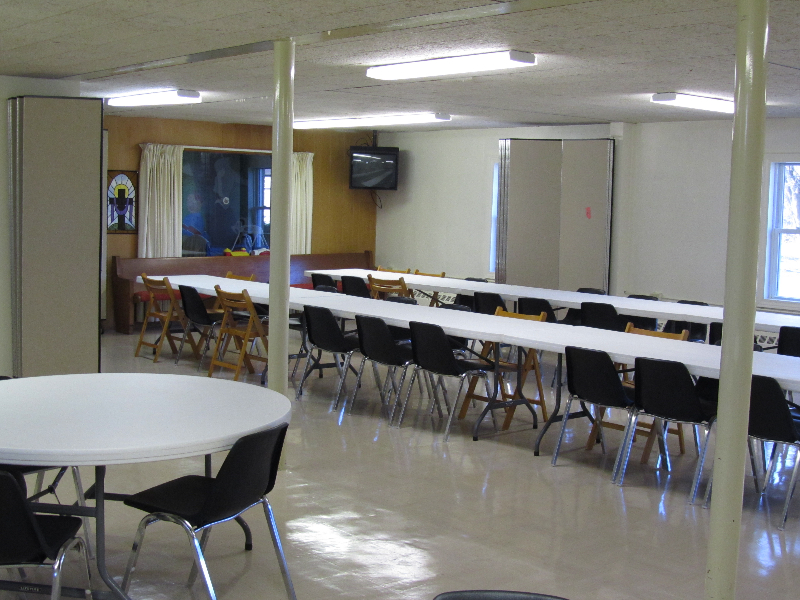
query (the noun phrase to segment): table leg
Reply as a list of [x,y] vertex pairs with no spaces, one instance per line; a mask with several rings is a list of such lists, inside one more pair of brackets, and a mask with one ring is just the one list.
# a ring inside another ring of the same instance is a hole
[[106,564],[105,543],[105,529],[104,506],[105,497],[104,482],[106,470],[106,466],[95,466],[95,481],[94,494],[95,498],[96,532],[96,560],[98,571],[102,579],[116,597],[125,600],[130,600],[129,596],[124,592],[108,573]]
[[[493,358],[494,368],[493,367],[494,377],[492,395],[488,400],[484,409],[477,420],[473,428],[473,441],[478,441],[478,431],[480,424],[490,410],[493,409],[496,402],[500,383],[499,372],[499,364],[500,360],[499,355],[500,347],[499,343],[495,343],[494,346]],[[455,405],[452,410],[455,410]]]

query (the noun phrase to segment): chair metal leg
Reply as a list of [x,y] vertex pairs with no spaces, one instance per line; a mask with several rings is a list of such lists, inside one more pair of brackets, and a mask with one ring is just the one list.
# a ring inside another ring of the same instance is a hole
[[296,596],[283,549],[277,526],[271,506],[266,496],[263,501],[265,516],[267,520],[276,554],[278,558],[284,583],[289,600],[296,600]]
[[177,365],[180,359],[191,324],[187,321],[183,334],[179,348],[175,358],[175,365]]
[[657,431],[657,439],[659,446],[659,457],[656,464],[656,469],[660,468],[660,466],[663,462],[665,472],[671,472],[671,462],[669,456],[667,438],[669,427],[669,422],[662,419],[654,419],[653,426],[658,428]]
[[617,485],[622,487],[634,438],[635,437],[636,427],[638,420],[638,413],[634,412],[631,418],[630,430],[623,457],[622,457],[617,478]]
[[[336,398],[334,404],[334,410],[338,408],[338,406],[346,377],[348,372],[352,356],[352,352],[344,355],[344,363],[341,370],[341,374],[337,390]],[[338,359],[336,360],[337,364],[338,364]]]
[[558,439],[557,439],[553,457],[552,462],[552,466],[556,466],[557,459],[561,444],[565,433],[572,402],[573,396],[570,394],[567,401],[564,412],[562,416],[562,423]]
[[775,468],[777,454],[778,444],[777,442],[773,444],[772,453],[771,451],[769,462],[765,471],[765,475],[764,484],[762,488],[761,494],[764,495],[766,493],[772,478],[773,473]]
[[780,530],[784,530],[789,508],[790,502],[794,492],[796,484],[798,472],[798,468],[800,467],[800,450],[799,448],[795,458],[795,462],[792,475],[787,491],[781,523],[778,528]]
[[[296,399],[299,399],[302,393],[303,386],[310,373],[310,363],[312,359],[312,353],[315,348],[313,347],[308,350],[306,357],[306,361],[303,374],[300,381],[296,394]],[[321,356],[321,350],[320,353]]]
[[[202,532],[200,542],[200,548],[203,553],[205,552],[212,527],[210,526],[203,529]],[[187,586],[191,587],[195,583],[198,572],[196,563],[193,562],[187,582]]]
[[209,595],[210,600],[216,600],[215,592],[210,577],[204,555],[199,541],[194,531],[190,525],[184,521],[175,520],[175,522],[181,525],[186,533],[193,550],[197,570],[201,573]]
[[134,571],[143,542],[147,526],[162,519],[158,516],[150,514],[145,516],[140,522],[134,540],[132,548],[123,578],[121,587],[126,594],[129,590],[131,576]]
[[63,564],[66,554],[70,550],[76,546],[83,559],[86,571],[87,582],[86,597],[92,599],[92,589],[91,570],[89,564],[89,560],[84,541],[80,538],[73,538],[70,542],[66,544],[60,549],[52,566],[51,595],[51,600],[60,600],[61,596],[61,579]]
[[612,473],[612,483],[615,483],[620,471],[623,456],[625,455],[625,451],[628,445],[628,438],[633,435],[633,430],[631,427],[631,423],[634,412],[633,410],[628,410],[627,415],[626,426],[623,433],[623,439],[617,453]]
[[[73,477],[73,481],[77,498],[78,505],[84,507],[86,506],[86,500],[80,474],[78,467],[71,467]],[[88,518],[83,518],[83,527],[85,538],[85,547],[87,554],[90,559],[94,559],[94,553],[91,540],[92,538],[92,529],[91,520]]]
[[[398,417],[397,427],[399,428],[401,426],[410,397],[413,386],[419,367],[414,366],[407,390],[405,400],[402,405],[400,413]],[[390,424],[392,419],[393,414],[390,418]]]
[[704,463],[706,456],[710,435],[711,426],[709,426],[705,432],[705,437],[696,468],[689,500],[689,504],[694,504],[699,487]]
[[[361,381],[363,370],[368,357],[364,356],[360,364],[358,371],[353,393],[350,401],[350,405],[348,413],[352,413],[352,411]],[[374,361],[373,366],[374,368]]]
[[[450,428],[453,418],[458,406],[458,400],[461,394],[466,375],[462,375],[459,379],[459,384],[457,392],[454,398],[452,407],[450,408],[447,421],[445,427],[445,432],[444,441],[447,442],[449,438]],[[446,400],[446,391],[445,389],[444,394]]]
[[[395,400],[391,407],[390,411],[388,415],[388,421],[390,425],[391,425],[397,405],[400,401],[403,386],[407,373],[409,365],[407,364],[403,366],[403,371],[402,371],[399,384],[395,394]],[[387,409],[389,408],[387,404]]]
[[754,480],[755,490],[757,494],[761,494],[759,479],[759,473],[756,460],[756,457],[758,453],[755,449],[756,441],[752,438],[748,437],[748,452],[750,460],[751,474]]

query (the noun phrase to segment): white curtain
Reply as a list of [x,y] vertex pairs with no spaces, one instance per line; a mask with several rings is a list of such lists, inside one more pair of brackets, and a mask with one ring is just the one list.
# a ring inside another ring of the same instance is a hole
[[141,156],[139,176],[139,221],[138,256],[143,258],[158,257],[180,257],[182,253],[182,166],[183,146],[156,144],[145,144]]
[[313,153],[298,152],[293,154],[292,167],[293,172],[292,185],[292,198],[290,220],[290,254],[306,254],[311,253],[311,245],[313,202]]

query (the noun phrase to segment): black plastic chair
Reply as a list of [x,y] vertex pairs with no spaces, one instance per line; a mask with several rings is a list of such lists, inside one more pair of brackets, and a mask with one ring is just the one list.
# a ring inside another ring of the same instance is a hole
[[[635,411],[634,394],[633,388],[624,386],[611,358],[605,352],[568,346],[565,350],[567,369],[567,382],[569,395],[562,420],[561,430],[555,448],[552,462],[555,466],[563,438],[565,434],[568,418],[573,400],[596,405],[603,408],[615,408],[624,410],[628,413],[623,435],[623,441],[619,448],[612,473],[612,482],[616,479],[628,434],[631,420]],[[602,425],[599,430],[603,452],[605,452],[605,442]]]
[[784,326],[780,328],[777,346],[777,353],[780,354],[789,356],[800,357],[800,328],[796,327]]
[[517,313],[528,315],[538,315],[545,311],[546,314],[546,322],[554,323],[558,321],[551,305],[548,300],[536,298],[519,298],[517,304]]
[[[413,362],[413,354],[410,346],[397,344],[389,326],[380,318],[360,315],[356,315],[356,321],[361,351],[363,358],[359,367],[354,391],[352,397],[350,407],[351,412],[358,392],[364,367],[367,360],[371,361],[382,402],[390,409],[388,419],[391,424],[396,406],[400,399],[400,395],[406,376],[408,368]],[[376,364],[387,366],[388,370],[385,381],[381,384]],[[398,385],[396,378],[397,368],[403,368]],[[394,404],[390,405],[393,394],[395,399]]]
[[179,285],[178,287],[180,292],[185,316],[187,321],[179,349],[175,359],[176,366],[181,356],[187,336],[191,334],[192,330],[200,334],[199,343],[203,343],[203,350],[198,367],[198,371],[208,350],[211,340],[216,338],[214,327],[222,321],[224,313],[209,313],[199,293],[194,287]]
[[[410,342],[410,330],[407,328],[396,326],[388,326],[393,337],[396,342]],[[404,296],[391,295],[386,297],[385,301],[397,303],[401,304],[418,305],[417,299]]]
[[581,326],[607,330],[624,332],[627,325],[627,321],[619,315],[613,305],[605,303],[587,302],[581,302]]
[[467,590],[461,591],[446,592],[438,595],[433,600],[566,600],[566,598],[543,594],[524,592],[493,590]]
[[342,276],[341,280],[342,288],[342,292],[347,295],[367,298],[371,298],[371,295],[366,283],[362,278],[353,276]]
[[475,292],[473,297],[474,299],[474,304],[473,311],[481,314],[494,315],[497,308],[499,307],[505,311],[506,307],[505,302],[499,294],[487,292]]
[[475,303],[473,295],[463,294],[456,294],[453,304],[461,306],[466,306],[470,311],[474,311]]
[[[335,365],[340,375],[334,407],[337,408],[347,373],[349,369],[353,353],[359,349],[359,342],[357,334],[344,334],[332,312],[328,308],[308,306],[303,307],[307,334],[307,339],[310,344],[307,354],[305,368],[296,395],[297,400],[302,394],[303,386],[310,373],[315,369],[321,369]],[[322,350],[334,354],[334,365],[326,365],[321,362]],[[313,356],[313,350],[318,350],[317,358]],[[342,357],[341,364],[339,358]]]
[[[658,434],[660,453],[666,469],[670,470],[669,456],[667,451],[666,433],[669,422],[702,425],[706,433],[704,443],[698,448],[699,454],[689,499],[690,504],[694,502],[697,494],[711,431],[717,413],[713,405],[702,402],[696,390],[694,381],[686,366],[679,362],[644,358],[636,358],[635,365],[636,376],[635,397],[637,411],[632,416],[629,432],[635,431],[638,416],[644,414],[661,421],[661,430]],[[629,435],[618,478],[618,485],[622,485],[634,435]]]
[[[577,308],[569,308],[564,316],[561,320],[557,321],[562,324],[577,326],[582,324],[581,310]],[[602,295],[606,295],[605,291],[595,288],[582,287],[577,289],[577,293],[582,293]]]
[[[689,341],[698,342],[705,342],[707,337],[708,329],[706,323],[697,323],[685,321],[680,321],[668,320],[665,324],[663,331],[670,333],[679,333],[685,329],[689,329]],[[700,301],[684,300],[679,300],[677,304],[682,304],[702,306],[708,306],[708,303]]]
[[46,567],[52,570],[51,600],[61,599],[61,568],[68,550],[77,546],[84,558],[87,581],[87,589],[91,589],[91,575],[86,546],[83,540],[75,535],[84,523],[80,517],[45,514],[34,514],[36,503],[27,502],[22,477],[3,470],[0,475],[0,567],[5,568],[23,568]]
[[[448,336],[451,346],[454,351],[460,351],[467,347],[469,341],[467,338],[452,336]],[[465,312],[473,312],[472,308],[466,305],[455,303],[449,304],[444,303],[440,304],[440,308]]]
[[[800,424],[795,420],[785,399],[783,391],[777,381],[771,378],[760,376],[752,376],[748,433],[751,439],[771,442],[775,444],[766,470],[764,484],[761,489],[761,495],[766,493],[776,466],[777,445],[792,446],[800,453]],[[787,489],[781,523],[777,528],[783,531],[787,519],[789,506],[796,484],[800,460],[796,460]],[[751,459],[753,454],[751,445]]]
[[[649,317],[630,315],[621,315],[621,317],[628,322],[632,322],[637,329],[644,329],[652,331],[656,331],[658,326],[658,319],[654,317]],[[637,294],[629,294],[627,298],[654,301],[658,301],[657,296]]]
[[[413,358],[415,366],[397,425],[401,424],[410,396],[414,381],[420,370],[439,377],[439,382],[444,377],[455,377],[459,379],[459,386],[451,407],[449,406],[446,387],[441,385],[445,404],[449,411],[445,432],[444,442],[449,439],[450,426],[458,407],[458,402],[465,380],[469,377],[477,376],[484,380],[487,398],[492,394],[489,387],[487,371],[493,368],[493,364],[481,359],[477,360],[470,360],[454,356],[450,340],[442,328],[436,325],[411,321],[410,326]],[[433,387],[434,395],[433,401],[438,403],[436,396],[437,385]]]
[[[202,574],[209,595],[214,600],[215,594],[205,561],[204,552],[212,526],[234,519],[250,508],[262,504],[279,563],[288,597],[295,600],[295,594],[272,509],[267,496],[274,487],[288,423],[278,427],[250,434],[239,439],[232,447],[215,477],[189,475],[167,482],[130,496],[124,501],[126,505],[149,513],[140,521],[122,584],[123,591],[127,592],[142,544],[147,526],[158,521],[165,521],[180,525],[189,537],[194,554],[195,566],[190,574],[189,585],[193,583],[198,571]],[[202,532],[201,539],[197,539],[197,532]]]
[[315,289],[322,285],[336,288],[337,286],[336,282],[333,277],[329,275],[320,273],[312,273],[311,276],[312,283],[312,287]]
[[334,286],[324,285],[320,284],[322,285],[315,286],[314,290],[317,291],[332,293],[339,293],[339,290]]

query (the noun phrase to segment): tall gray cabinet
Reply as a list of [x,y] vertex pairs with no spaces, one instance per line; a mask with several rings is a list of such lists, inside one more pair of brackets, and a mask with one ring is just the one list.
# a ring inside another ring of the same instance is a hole
[[102,99],[38,97],[26,96],[8,100],[11,171],[12,235],[12,318],[13,374],[18,377],[57,374],[98,372],[100,365],[99,317],[101,224],[104,213],[101,206]]

